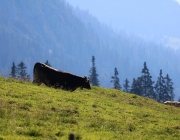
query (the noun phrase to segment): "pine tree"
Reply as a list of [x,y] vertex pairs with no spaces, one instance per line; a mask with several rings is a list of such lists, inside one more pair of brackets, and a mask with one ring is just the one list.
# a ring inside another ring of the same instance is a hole
[[92,56],[92,68],[90,70],[90,74],[89,78],[90,82],[93,86],[99,86],[99,81],[97,77],[98,77],[98,75],[96,71],[95,62],[95,58],[96,57]]
[[17,67],[18,73],[18,79],[25,80],[30,80],[30,76],[28,75],[27,74],[25,70],[26,68],[25,64],[21,61],[18,65]]
[[133,78],[133,81],[131,87],[130,92],[138,95],[141,96],[143,95],[143,90],[142,86],[141,79],[139,76],[137,79]]
[[164,98],[165,86],[165,82],[164,78],[162,74],[162,70],[160,70],[160,73],[156,83],[154,87],[156,94],[157,95],[156,100],[159,102],[164,102]]
[[168,73],[164,79],[165,79],[165,84],[164,97],[164,101],[169,101],[167,100],[172,101],[174,100],[174,96],[175,96],[173,92],[174,89],[173,86],[172,78],[171,80],[169,76]]
[[13,63],[11,69],[11,73],[10,74],[11,78],[17,78],[17,68],[14,62]]
[[126,92],[130,92],[130,88],[128,79],[126,77],[126,81],[125,79],[123,86],[124,87],[123,91]]
[[111,81],[114,85],[114,87],[112,88],[120,90],[122,88],[120,84],[120,81],[118,77],[118,71],[116,67],[114,70],[114,76],[110,77],[113,79]]
[[45,64],[51,67],[51,65],[47,59],[45,63]]
[[152,81],[152,77],[149,72],[149,70],[146,65],[146,62],[144,62],[144,69],[143,67],[141,74],[142,72],[141,80],[143,91],[143,95],[141,95],[147,97],[151,98],[156,99],[156,94],[155,94],[153,85],[154,81]]

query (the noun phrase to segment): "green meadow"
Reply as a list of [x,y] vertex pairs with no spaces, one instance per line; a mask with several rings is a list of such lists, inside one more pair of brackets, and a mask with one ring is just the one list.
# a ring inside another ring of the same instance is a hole
[[68,135],[72,132],[75,134],[76,140],[151,140],[165,140],[163,139],[174,140],[180,140],[180,108],[166,105],[159,103],[154,100],[123,92],[118,90],[93,86],[91,90],[82,89],[78,89],[73,92],[66,91],[59,89],[50,88],[43,85],[39,86],[35,85],[30,82],[21,81],[0,77],[0,140],[64,140],[68,140]]

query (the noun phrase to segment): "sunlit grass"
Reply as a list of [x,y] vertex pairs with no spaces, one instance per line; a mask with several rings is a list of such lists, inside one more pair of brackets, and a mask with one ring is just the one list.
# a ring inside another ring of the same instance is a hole
[[180,135],[180,109],[176,107],[168,106],[158,103],[154,100],[142,97],[132,94],[125,93],[117,90],[98,87],[92,87],[92,90],[78,89],[74,92],[70,92],[58,89],[50,88],[43,85],[37,86],[29,82],[18,81],[11,79],[6,79],[0,76],[0,139],[13,139],[17,140],[22,139],[57,139],[67,140],[69,132],[75,132],[76,139],[93,140],[97,140],[104,139],[108,140],[113,139],[130,139],[155,139],[153,140],[162,139],[179,139]]

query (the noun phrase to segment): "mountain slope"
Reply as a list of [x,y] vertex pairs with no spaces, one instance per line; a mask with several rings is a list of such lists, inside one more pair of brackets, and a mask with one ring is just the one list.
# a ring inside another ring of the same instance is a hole
[[161,41],[159,40],[163,38],[163,36],[168,36],[178,38],[180,38],[179,30],[180,18],[178,15],[180,14],[180,5],[175,1],[177,0],[158,0],[160,1],[152,0],[150,1],[138,0],[138,2],[131,0],[121,0],[112,2],[108,0],[98,0],[100,1],[93,0],[85,2],[86,1],[80,0],[66,0],[74,6],[84,10],[88,10],[89,12],[95,16],[102,22],[107,24],[108,25],[110,24],[113,29],[124,30],[130,33],[136,34],[141,36],[147,39],[148,40],[152,40]]
[[55,0],[57,1],[29,1],[25,2],[21,0],[15,1],[1,1],[0,4],[1,13],[0,18],[2,19],[0,22],[0,28],[2,32],[0,32],[1,49],[0,54],[1,58],[0,63],[3,72],[8,67],[9,69],[14,60],[16,64],[23,60],[29,69],[28,68],[28,72],[32,74],[32,69],[35,62],[39,61],[44,62],[48,59],[51,64],[55,67],[63,70],[72,72],[83,75],[87,75],[90,68],[91,63],[90,63],[92,55],[96,55],[98,50],[98,55],[102,56],[107,49],[93,32],[91,34],[84,26],[82,22],[78,19],[74,15],[70,6],[63,1]]
[[134,78],[140,76],[144,61],[146,61],[151,74],[154,80],[156,80],[161,68],[164,75],[168,73],[174,84],[176,96],[180,90],[178,86],[179,80],[177,75],[180,75],[180,70],[178,66],[180,60],[179,56],[180,52],[175,52],[172,50],[151,42],[147,42],[139,38],[120,33],[120,35],[114,32],[107,27],[102,25],[90,15],[86,13],[82,17],[86,17],[86,22],[81,18],[82,10],[77,15],[77,11],[63,0],[53,0],[55,1],[47,0],[26,0],[28,1],[20,0],[2,0],[0,3],[0,68],[0,74],[8,77],[11,69],[12,63],[14,61],[16,65],[22,61],[26,64],[28,74],[33,75],[33,66],[38,61],[45,62],[47,59],[54,68],[73,73],[80,76],[89,75],[89,71],[91,67],[91,58],[94,54],[96,61],[97,72],[99,76],[100,85],[104,87],[112,87],[111,77],[114,73],[114,68],[117,67],[119,74],[121,85],[126,78],[130,81]]
[[63,140],[67,139],[70,132],[74,132],[76,136],[76,139],[81,139],[96,140],[103,139],[107,140],[112,139],[176,139],[180,138],[180,128],[179,124],[180,118],[179,108],[163,105],[153,100],[135,95],[122,92],[117,90],[97,87],[92,87],[92,90],[82,90],[78,89],[74,92],[70,92],[46,87],[42,85],[38,86],[28,83],[0,77],[0,139],[63,139]]
[[[147,64],[154,81],[156,81],[159,74],[160,69],[162,69],[164,77],[168,72],[173,80],[175,92],[177,97],[180,90],[178,83],[179,83],[179,79],[177,75],[179,75],[180,73],[180,69],[178,64],[180,61],[180,49],[174,50],[164,45],[149,41],[146,41],[143,39],[134,35],[128,34],[124,31],[119,31],[119,33],[116,32],[110,28],[103,24],[99,22],[97,18],[93,16],[87,11],[80,10],[79,8],[76,8],[75,11],[77,17],[84,23],[87,28],[92,28],[93,26],[94,31],[98,34],[99,38],[110,48],[118,54],[122,55],[122,57],[117,61],[118,55],[115,60],[111,59],[107,62],[112,62],[111,60],[115,61],[114,66],[118,67],[120,78],[122,83],[125,78],[132,79],[132,77],[136,77],[141,75],[142,65],[146,60]],[[171,4],[173,3],[172,1]],[[178,44],[173,44],[176,45]]]

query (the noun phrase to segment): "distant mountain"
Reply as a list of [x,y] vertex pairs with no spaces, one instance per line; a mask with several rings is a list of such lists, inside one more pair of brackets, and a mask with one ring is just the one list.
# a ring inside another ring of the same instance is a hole
[[180,38],[180,27],[179,29],[180,21],[180,4],[178,4],[177,0],[153,0],[149,1],[141,0],[136,1],[132,0],[120,0],[116,1],[102,0],[93,0],[89,1],[77,0],[66,0],[76,7],[86,10],[90,11],[90,13],[96,16],[100,21],[109,25],[114,29],[119,30],[123,30],[130,33],[140,36],[140,37],[149,41],[154,41],[158,42],[165,43],[171,47],[180,48],[180,41],[175,41],[170,38]]
[[161,68],[164,76],[168,73],[174,82],[175,92],[178,98],[180,89],[178,86],[180,70],[178,64],[180,63],[179,52],[151,42],[144,41],[143,39],[133,36],[129,36],[122,32],[118,34],[106,26],[98,22],[98,20],[86,12],[74,8],[63,0],[25,0],[27,1],[21,0],[1,0],[0,3],[0,73],[6,76],[9,74],[13,61],[17,65],[21,60],[26,64],[28,73],[32,76],[33,66],[36,61],[45,62],[47,59],[54,68],[80,75],[89,75],[89,71],[92,66],[91,59],[93,54],[95,57],[95,64],[99,77],[100,85],[104,87],[112,87],[111,77],[114,73],[114,68],[117,67],[121,84],[122,85],[126,77],[131,83],[133,78],[139,77],[145,60],[152,76],[155,81]]
[[[36,61],[43,61],[43,63],[47,59],[51,62],[53,66],[57,66],[61,69],[74,70],[75,67],[79,65],[79,68],[82,64],[86,64],[91,58],[92,53],[88,55],[87,52],[94,52],[93,47],[90,47],[92,43],[96,44],[97,40],[94,34],[90,35],[84,26],[83,23],[72,14],[72,9],[66,2],[57,0],[53,1],[49,0],[44,1],[44,0],[33,1],[31,0],[26,1],[20,0],[15,1],[11,0],[10,1],[2,0],[0,3],[0,20],[0,26],[1,49],[4,49],[1,52],[1,66],[6,67],[10,67],[12,61],[15,61],[17,63],[22,60],[32,69],[33,65]],[[77,56],[79,58],[74,58]]]
[[[163,44],[167,44],[167,46],[150,41],[146,41],[142,38],[136,36],[130,35],[123,31],[121,31],[118,33],[114,31],[110,28],[103,24],[99,22],[97,18],[93,16],[87,11],[80,10],[79,8],[76,8],[76,14],[84,23],[86,27],[92,26],[93,28],[101,39],[110,48],[114,50],[123,56],[124,60],[129,60],[124,62],[127,64],[120,63],[125,67],[122,68],[126,70],[126,77],[130,78],[136,75],[140,75],[140,74],[142,67],[143,62],[146,61],[150,70],[150,71],[153,76],[154,81],[158,80],[156,79],[159,75],[159,70],[162,69],[165,76],[166,73],[171,74],[175,85],[179,80],[177,76],[180,72],[180,70],[178,66],[180,59],[178,55],[180,54],[180,50],[178,49],[172,49],[172,47],[168,47],[168,45],[170,45],[174,44],[174,47],[178,45],[179,40],[174,38],[170,38],[171,42],[171,43],[166,42]],[[178,86],[175,90],[177,94],[178,93],[180,89]],[[167,36],[166,41],[170,40]],[[119,66],[121,64],[115,64]],[[132,69],[134,70],[132,75]],[[124,75],[124,70],[123,72],[122,72]],[[121,76],[124,78],[122,74]],[[173,43],[175,42],[176,44]]]

